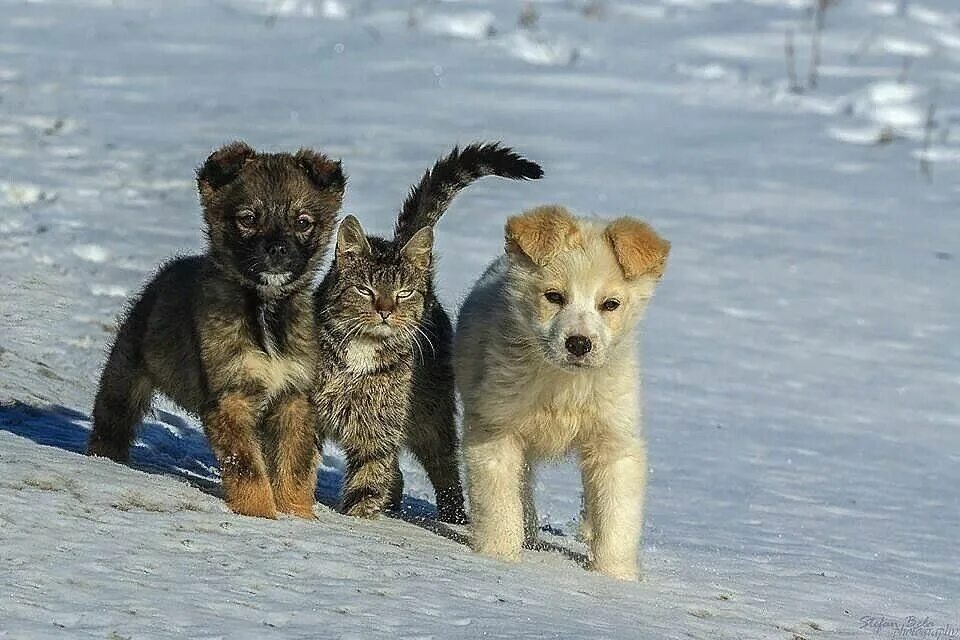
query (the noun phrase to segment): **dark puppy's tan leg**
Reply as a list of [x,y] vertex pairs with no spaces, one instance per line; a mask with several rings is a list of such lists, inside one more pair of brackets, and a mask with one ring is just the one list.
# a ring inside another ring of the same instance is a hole
[[348,515],[367,518],[377,517],[388,505],[397,485],[398,461],[399,448],[386,445],[368,449],[355,449],[344,443],[347,460],[347,470],[343,488],[342,511]]
[[118,462],[126,462],[129,458],[129,449],[135,436],[135,430],[149,408],[153,391],[153,387],[146,372],[130,354],[134,349],[131,338],[122,330],[101,376],[92,416],[93,427],[88,444],[87,454],[106,457]]
[[232,392],[221,397],[216,408],[208,413],[203,420],[205,431],[220,465],[227,505],[235,512],[244,515],[271,518],[275,518],[277,513],[272,487],[269,481],[260,445],[256,435],[256,403],[247,394]]
[[268,459],[271,463],[272,481],[278,511],[309,519],[314,518],[314,498],[319,460],[319,454],[316,444],[316,411],[305,395],[291,394],[277,401],[264,419],[265,448]]

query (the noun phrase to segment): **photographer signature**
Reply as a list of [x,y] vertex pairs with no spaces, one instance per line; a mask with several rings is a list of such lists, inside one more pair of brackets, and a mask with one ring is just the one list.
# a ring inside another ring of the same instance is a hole
[[960,625],[938,625],[928,617],[909,616],[902,618],[894,618],[881,615],[867,615],[860,618],[860,630],[871,631],[875,636],[883,635],[893,638],[922,638],[934,640],[960,640]]

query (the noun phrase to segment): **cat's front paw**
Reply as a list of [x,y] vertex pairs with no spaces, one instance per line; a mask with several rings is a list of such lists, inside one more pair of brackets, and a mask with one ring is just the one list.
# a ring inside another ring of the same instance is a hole
[[384,510],[383,500],[379,499],[363,499],[351,505],[344,505],[343,512],[345,515],[368,519],[375,519],[379,517]]

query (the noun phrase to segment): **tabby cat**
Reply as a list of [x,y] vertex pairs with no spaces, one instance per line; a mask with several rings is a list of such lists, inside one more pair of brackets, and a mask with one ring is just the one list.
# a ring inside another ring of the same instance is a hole
[[457,193],[482,176],[493,175],[517,180],[542,178],[542,168],[495,142],[456,148],[426,173],[404,202],[391,240],[366,235],[357,219],[349,215],[340,225],[333,264],[315,293],[315,309],[321,351],[328,355],[320,365],[315,395],[318,412],[318,444],[329,438],[338,441],[348,458],[341,507],[349,515],[372,518],[388,507],[399,509],[403,485],[397,457],[405,445],[424,467],[435,490],[439,519],[460,524],[465,521],[463,493],[459,472],[453,371],[451,361],[452,324],[435,295],[433,268],[433,228]]

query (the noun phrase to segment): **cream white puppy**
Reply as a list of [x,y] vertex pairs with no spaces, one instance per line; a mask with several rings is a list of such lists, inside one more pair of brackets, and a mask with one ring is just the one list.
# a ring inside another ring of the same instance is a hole
[[531,491],[531,475],[536,461],[560,457],[572,451],[578,453],[584,489],[583,536],[590,543],[592,568],[611,577],[636,581],[647,471],[645,443],[642,438],[639,368],[635,331],[664,269],[670,245],[644,223],[628,217],[608,222],[577,218],[558,206],[543,206],[511,218],[506,224],[506,251],[478,281],[460,311],[454,354],[456,381],[464,406],[464,455],[466,464],[473,548],[482,553],[509,560],[518,560],[522,546],[536,543],[537,523]]

